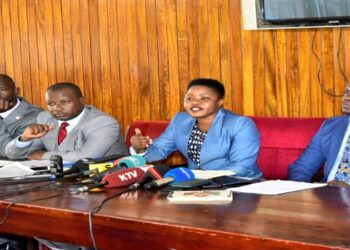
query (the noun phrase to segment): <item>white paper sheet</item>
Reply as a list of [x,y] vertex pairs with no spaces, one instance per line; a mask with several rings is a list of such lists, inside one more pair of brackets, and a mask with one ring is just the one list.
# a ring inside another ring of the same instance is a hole
[[50,162],[49,160],[36,160],[18,161],[0,160],[0,166],[6,166],[15,162],[16,162],[22,165],[23,166],[32,167],[36,167],[49,166]]
[[15,161],[4,160],[0,160],[0,167],[1,167],[5,166],[14,162]]
[[244,186],[232,188],[228,189],[234,192],[251,193],[258,194],[271,195],[275,195],[302,190],[321,187],[325,186],[328,184],[320,183],[310,183],[290,181],[278,180],[271,180],[269,181],[265,181]]
[[11,162],[5,166],[0,168],[0,178],[15,177],[17,177],[29,175],[33,175],[35,171],[30,168],[29,167],[24,165],[19,162]]

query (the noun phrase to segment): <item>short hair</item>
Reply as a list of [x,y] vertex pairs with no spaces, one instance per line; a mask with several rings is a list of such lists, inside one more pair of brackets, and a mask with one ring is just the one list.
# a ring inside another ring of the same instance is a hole
[[206,78],[199,78],[192,80],[188,83],[187,90],[188,90],[193,86],[205,86],[210,88],[217,92],[218,95],[220,99],[224,98],[225,94],[225,88],[223,84],[219,81],[214,79]]
[[0,81],[7,83],[9,86],[14,88],[16,87],[13,79],[9,76],[5,74],[0,74]]
[[73,83],[69,82],[58,82],[60,83],[56,83],[48,87],[47,91],[54,91],[64,89],[68,89],[72,90],[72,91],[77,97],[81,97],[83,96],[79,86]]

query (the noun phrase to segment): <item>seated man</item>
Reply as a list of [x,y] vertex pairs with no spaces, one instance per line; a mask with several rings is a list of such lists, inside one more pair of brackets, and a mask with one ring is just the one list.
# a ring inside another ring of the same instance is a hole
[[336,185],[350,185],[350,169],[349,165],[350,147],[350,85],[347,85],[344,94],[342,101],[342,110],[345,115],[337,117],[333,117],[326,120],[311,141],[307,148],[295,163],[290,165],[288,171],[288,179],[298,181],[311,182],[312,178],[324,164],[324,177],[323,182],[329,182]]
[[12,140],[23,133],[24,130],[27,126],[36,122],[37,115],[43,110],[38,107],[32,105],[22,98],[17,96],[19,92],[19,88],[16,87],[14,82],[12,78],[4,74],[0,74],[0,158],[6,158],[5,149],[5,145]]
[[26,157],[31,160],[49,159],[53,155],[58,155],[62,156],[63,160],[69,162],[74,162],[82,158],[96,158],[112,154],[127,155],[127,148],[120,132],[120,128],[118,122],[111,116],[98,110],[92,106],[85,105],[83,96],[79,87],[73,83],[65,82],[54,84],[47,89],[45,97],[48,110],[39,114],[37,120],[37,124],[29,125],[19,137],[11,141],[6,147],[6,155],[10,158],[15,158]]

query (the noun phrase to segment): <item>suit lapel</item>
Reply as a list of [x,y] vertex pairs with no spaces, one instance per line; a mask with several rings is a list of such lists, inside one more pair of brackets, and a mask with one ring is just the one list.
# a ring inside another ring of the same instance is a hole
[[51,118],[52,120],[50,124],[54,124],[55,128],[54,126],[53,132],[46,135],[47,139],[45,140],[48,145],[48,148],[52,150],[52,151],[56,151],[58,148],[58,143],[57,141],[59,129],[58,121],[52,118]]
[[330,157],[331,155],[329,162],[330,162],[330,166],[333,166],[335,159],[336,159],[343,141],[349,122],[349,116],[345,115],[347,116],[342,117],[342,119],[338,122],[340,122],[339,126],[335,126],[334,136],[330,137],[332,138],[331,142],[330,151]]
[[[183,121],[181,121],[181,123],[177,132],[179,132],[175,134],[175,140],[177,141],[177,145],[181,153],[182,152],[186,157],[187,155],[187,148],[189,137],[191,133],[193,127],[195,123],[195,118],[194,120],[191,116],[190,119],[186,119]],[[178,134],[183,135],[185,136],[177,136]]]
[[208,131],[207,135],[204,141],[201,149],[200,158],[200,164],[202,165],[206,163],[210,158],[210,155],[214,152],[218,150],[220,150],[219,146],[219,139],[221,136],[223,124],[223,119],[225,115],[223,111],[223,109],[220,109],[215,118],[211,126]]

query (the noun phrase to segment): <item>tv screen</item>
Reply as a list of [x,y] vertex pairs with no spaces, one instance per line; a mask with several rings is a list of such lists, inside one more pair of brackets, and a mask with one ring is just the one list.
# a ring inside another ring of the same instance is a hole
[[260,0],[260,5],[263,21],[272,24],[292,24],[319,25],[320,23],[333,25],[349,23],[350,21],[350,0]]

